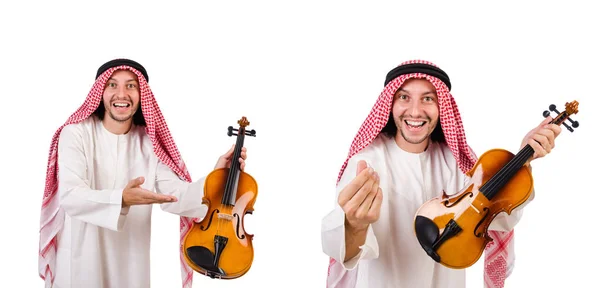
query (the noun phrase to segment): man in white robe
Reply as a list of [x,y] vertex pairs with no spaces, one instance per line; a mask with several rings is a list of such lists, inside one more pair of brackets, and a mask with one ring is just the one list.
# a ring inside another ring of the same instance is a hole
[[[85,287],[90,288],[137,288],[150,287],[150,236],[152,204],[160,204],[163,210],[181,216],[181,235],[185,235],[193,219],[203,218],[207,210],[206,205],[202,204],[204,177],[192,181],[179,154],[147,83],[149,74],[138,62],[126,59],[116,59],[106,63],[99,68],[96,81],[83,106],[74,113],[56,133],[52,144],[48,168],[46,191],[42,211],[42,223],[40,243],[40,276],[45,279],[46,287],[65,288]],[[192,271],[181,258],[183,287],[191,287]],[[233,146],[227,153],[219,158],[214,169],[229,167],[233,153]],[[243,170],[246,153],[244,148],[239,160]]]
[[[476,157],[467,143],[458,110],[450,93],[450,80],[446,73],[430,62],[416,60],[403,63],[388,73],[384,90],[355,138],[346,161],[339,175],[334,208],[322,221],[322,245],[324,253],[331,257],[326,287],[465,288],[465,271],[461,269],[450,269],[436,262],[426,254],[415,236],[414,223],[415,213],[426,201],[439,195],[443,191],[450,195],[458,192],[465,187],[470,179],[465,174],[475,165]],[[503,287],[504,280],[511,272],[513,254],[513,229],[522,215],[522,209],[533,197],[533,192],[529,199],[510,215],[503,213],[498,215],[489,227],[489,234],[495,240],[487,248],[485,262],[485,287]],[[546,125],[552,118],[548,117],[522,140],[521,148],[528,144],[534,148],[535,153],[526,164],[530,170],[529,161],[546,155],[554,146],[554,139],[560,132],[560,127],[554,124]]]

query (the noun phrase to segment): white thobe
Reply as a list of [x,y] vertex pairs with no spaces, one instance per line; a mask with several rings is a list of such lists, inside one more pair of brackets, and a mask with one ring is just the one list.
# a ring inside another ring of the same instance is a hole
[[[373,143],[351,158],[336,189],[336,206],[322,221],[322,247],[324,252],[338,262],[331,270],[332,276],[327,287],[383,287],[406,288],[446,288],[465,287],[465,271],[446,268],[429,257],[419,244],[414,232],[414,217],[419,207],[428,200],[439,195],[443,189],[450,195],[459,192],[465,185],[469,179],[459,168],[448,146],[432,142],[426,151],[421,153],[409,153],[398,147],[394,139],[379,135]],[[344,263],[345,251],[344,212],[337,202],[337,195],[356,176],[357,164],[360,160],[364,160],[380,175],[380,184],[383,194],[379,220],[368,227],[366,240],[358,255]],[[533,199],[533,194],[525,204],[514,210],[510,216],[505,213],[499,214],[491,224],[489,230],[510,231],[520,219],[523,207]]]
[[130,131],[122,136],[109,132],[93,114],[85,121],[64,127],[59,138],[58,158],[59,180],[58,193],[61,208],[65,211],[64,227],[58,234],[56,273],[54,287],[61,288],[143,288],[150,287],[150,256],[151,216],[153,205],[137,205],[122,209],[122,193],[129,181],[140,176],[146,177],[141,187],[152,191],[177,197],[178,202],[161,204],[162,210],[183,216],[203,218],[208,208],[202,202],[204,177],[190,184],[182,180],[155,156],[151,142],[143,127],[134,125]]

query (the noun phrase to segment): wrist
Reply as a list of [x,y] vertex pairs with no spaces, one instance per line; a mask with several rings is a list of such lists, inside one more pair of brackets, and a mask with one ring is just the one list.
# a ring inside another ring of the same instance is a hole
[[368,229],[369,224],[356,224],[350,223],[346,218],[345,221],[345,228],[346,232],[352,235],[360,234],[365,233]]
[[125,199],[125,191],[122,192],[121,203],[121,207],[124,208],[128,207],[129,206]]

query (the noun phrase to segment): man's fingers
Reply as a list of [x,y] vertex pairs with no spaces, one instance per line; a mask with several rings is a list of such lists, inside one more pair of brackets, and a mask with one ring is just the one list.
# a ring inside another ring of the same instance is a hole
[[365,169],[341,190],[338,199],[338,203],[343,207],[360,189],[370,178],[373,171],[372,167],[371,168]]
[[355,215],[356,218],[361,220],[365,220],[374,198],[376,195],[376,193],[369,193],[365,199],[356,210]]
[[140,195],[142,199],[143,199],[149,203],[160,203],[175,202],[177,201],[176,197],[168,195],[161,194],[155,193],[151,191],[143,189],[140,190]]
[[551,124],[547,125],[547,128],[553,131],[556,138],[560,133],[561,133],[562,129],[559,125],[555,124]]
[[145,179],[143,176],[142,176],[134,179],[130,180],[126,187],[131,188],[133,188],[139,186],[144,183]]
[[356,214],[356,218],[361,219],[365,219],[368,213],[379,188],[379,180],[374,180],[372,186],[371,184],[370,190],[365,198],[362,202],[357,210]]
[[545,155],[545,151],[543,147],[533,138],[531,138],[528,142],[528,143],[534,150],[535,151],[533,156],[532,157],[533,159],[538,158]]
[[556,136],[555,132],[551,129],[549,128],[546,128],[542,129],[537,133],[543,135],[547,140],[550,145],[550,148],[554,148],[554,140]]
[[357,163],[357,167],[356,174],[357,176],[366,169],[368,165],[367,164],[365,160],[361,160]]
[[551,122],[553,118],[551,117],[553,116],[547,116],[539,125],[538,127],[542,127],[547,124]]
[[379,217],[381,207],[383,198],[382,189],[378,187],[378,190],[371,206],[367,215],[367,219],[371,222],[377,220]]
[[552,148],[548,138],[545,135],[537,133],[539,134],[533,134],[532,138],[537,141],[542,148],[546,153],[549,153]]
[[365,200],[370,193],[372,189],[373,185],[375,185],[376,180],[375,177],[370,177],[368,181],[366,181],[358,191],[351,198],[343,207],[347,207],[347,212],[356,211]]
[[234,149],[235,145],[232,145],[230,149],[224,154],[222,156],[223,158],[228,159],[232,156]]

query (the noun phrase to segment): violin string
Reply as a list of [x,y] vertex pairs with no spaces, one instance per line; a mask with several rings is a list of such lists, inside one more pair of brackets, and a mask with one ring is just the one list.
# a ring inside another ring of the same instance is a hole
[[[244,134],[244,130],[241,126],[238,130],[236,142],[233,154],[230,160],[230,166],[229,171],[225,185],[225,189],[223,198],[226,201],[221,201],[220,209],[220,213],[231,215],[232,209],[231,205],[232,197],[234,193],[233,188],[234,187],[233,182],[235,178],[235,173],[233,173],[239,169],[239,159],[241,155],[241,147],[240,143],[243,143]],[[221,226],[231,222],[231,220],[224,220],[219,216],[217,227],[217,235],[222,227]],[[225,204],[222,203],[225,202]]]
[[506,183],[509,178],[511,178],[530,155],[533,150],[530,145],[526,145],[516,156],[493,177],[486,183],[488,187],[486,187],[484,194],[488,199],[493,197],[497,193],[497,189],[498,189]]
[[513,160],[508,163],[508,165],[501,170],[497,177],[494,177],[493,181],[490,186],[489,195],[491,198],[496,194],[498,189],[507,182],[508,178],[510,178],[518,168],[519,163],[524,162],[530,151],[524,151],[526,150],[530,150],[531,147],[528,144]]

